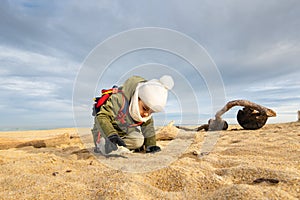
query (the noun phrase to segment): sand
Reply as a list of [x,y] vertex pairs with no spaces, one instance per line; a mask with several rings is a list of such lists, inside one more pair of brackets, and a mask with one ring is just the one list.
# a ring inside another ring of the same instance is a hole
[[[237,125],[230,125],[227,131],[218,132],[218,139],[208,155],[199,157],[204,142],[211,132],[191,132],[179,131],[175,139],[164,141],[157,141],[163,150],[156,154],[134,153],[128,153],[120,157],[104,157],[90,153],[92,140],[88,129],[79,130],[73,128],[36,131],[0,132],[0,186],[0,199],[139,199],[300,199],[300,122],[295,122],[279,124],[268,124],[256,131],[243,130]],[[81,139],[90,144],[82,145]],[[177,131],[174,126],[169,131]]]

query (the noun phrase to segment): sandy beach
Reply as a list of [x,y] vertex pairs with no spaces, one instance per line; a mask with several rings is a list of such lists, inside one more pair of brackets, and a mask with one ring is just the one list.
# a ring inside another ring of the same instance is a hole
[[[92,145],[92,139],[88,129],[80,133],[80,137],[77,129],[73,128],[34,131],[0,132],[0,163],[1,167],[0,186],[0,199],[132,199],[286,199],[300,199],[300,121],[280,124],[268,124],[258,130],[243,130],[239,125],[230,125],[228,130],[219,132],[217,141],[208,155],[199,156],[204,141],[212,132],[201,131],[197,132],[179,131],[175,139],[157,142],[162,147],[162,151],[156,154],[134,153],[128,153],[120,157],[107,157],[96,155],[90,152]],[[174,126],[169,131],[177,131]]]

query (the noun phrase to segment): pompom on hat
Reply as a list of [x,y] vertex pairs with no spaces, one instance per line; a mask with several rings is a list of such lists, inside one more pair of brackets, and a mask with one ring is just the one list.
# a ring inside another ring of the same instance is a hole
[[153,79],[142,84],[138,89],[138,96],[149,108],[155,112],[162,112],[166,104],[168,95],[168,90],[172,89],[174,85],[174,82],[172,77],[167,75],[163,75],[159,80],[155,79]]

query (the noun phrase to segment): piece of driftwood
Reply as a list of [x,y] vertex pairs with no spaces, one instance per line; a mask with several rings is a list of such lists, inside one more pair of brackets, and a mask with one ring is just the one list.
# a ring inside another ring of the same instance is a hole
[[206,132],[208,130],[209,126],[208,124],[204,124],[200,126],[195,128],[191,128],[180,126],[176,126],[176,128],[181,129],[187,131],[199,131],[204,129]]
[[195,128],[190,128],[182,126],[175,126],[176,128],[181,129],[187,131],[200,131],[204,129],[205,131],[209,131],[208,130],[209,125],[208,124],[204,124],[200,126]]
[[238,122],[244,129],[249,130],[255,130],[260,128],[264,126],[267,121],[268,117],[265,113],[262,113],[257,111],[253,109],[248,107],[244,107],[243,109],[238,111],[237,116],[237,120]]
[[176,125],[178,126],[174,126],[179,129],[181,129],[187,131],[197,131],[197,128],[187,128],[189,127],[180,126]]
[[53,147],[58,146],[64,144],[70,144],[70,135],[67,133],[63,133],[65,134],[60,135],[50,138],[37,140],[33,140],[25,142],[22,143],[16,146],[16,148],[21,148],[27,146],[33,146],[34,148],[38,148]]
[[[32,146],[35,148],[55,147],[57,146],[66,144],[67,145],[71,143],[72,142],[71,137],[68,133],[65,133],[63,134],[47,138],[39,138],[30,140],[22,139],[1,138],[0,139],[0,150],[14,148],[20,148],[28,146]],[[73,136],[72,136],[73,138],[75,137]]]
[[250,101],[246,100],[234,100],[229,102],[223,107],[223,108],[216,113],[215,117],[214,122],[217,123],[222,120],[221,116],[230,109],[235,106],[241,106],[245,107],[243,109],[238,111],[237,118],[239,124],[245,129],[249,130],[253,130],[258,129],[264,126],[269,116],[270,117],[274,117],[276,116],[276,112],[271,109],[265,107]]
[[212,130],[227,130],[228,128],[228,123],[224,120],[220,121],[222,122],[215,123],[215,121],[211,119],[208,122],[208,124],[204,124],[200,126],[195,128],[191,128],[180,126],[176,126],[176,128],[181,129],[187,131],[197,131],[197,132],[202,130],[204,129],[205,131]]
[[[215,114],[215,119],[210,119],[207,124],[202,125],[196,128],[192,129],[180,126],[176,126],[177,128],[182,129],[188,131],[199,131],[203,129],[206,131],[208,131],[227,130],[228,126],[227,122],[221,118],[222,115],[230,109],[235,106],[243,106],[243,109],[238,111],[237,116],[238,123],[245,129],[248,130],[253,130],[258,129],[264,126],[269,116],[270,117],[274,117],[276,116],[276,112],[271,109],[252,102],[247,100],[234,100],[229,102],[224,106],[224,107]],[[300,120],[300,110],[298,113],[298,117]]]
[[220,118],[216,119],[210,119],[208,122],[208,131],[226,130],[228,129],[228,123],[224,120]]
[[234,100],[229,102],[228,102],[224,107],[215,114],[215,118],[217,119],[222,117],[221,116],[231,108],[235,106],[240,106],[252,108],[252,109],[257,111],[261,113],[265,113],[267,116],[268,117],[274,117],[276,116],[276,112],[271,109],[265,107],[252,102],[247,100]]

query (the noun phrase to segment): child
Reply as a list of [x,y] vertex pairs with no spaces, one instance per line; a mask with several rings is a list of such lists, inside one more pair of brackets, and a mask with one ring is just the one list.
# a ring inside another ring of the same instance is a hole
[[134,76],[126,80],[123,86],[119,87],[117,93],[111,95],[105,103],[101,106],[100,111],[96,114],[94,126],[92,130],[95,146],[95,152],[100,152],[105,155],[116,149],[117,151],[117,145],[126,147],[131,150],[141,150],[146,149],[146,153],[153,153],[161,151],[160,146],[156,146],[156,140],[152,114],[153,113],[162,111],[166,104],[168,94],[168,90],[172,89],[174,83],[172,77],[165,75],[158,80],[154,79],[147,82],[144,78],[138,76]]

